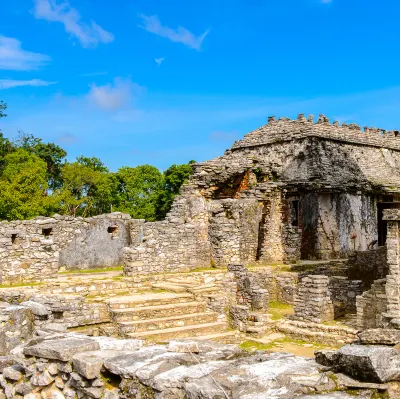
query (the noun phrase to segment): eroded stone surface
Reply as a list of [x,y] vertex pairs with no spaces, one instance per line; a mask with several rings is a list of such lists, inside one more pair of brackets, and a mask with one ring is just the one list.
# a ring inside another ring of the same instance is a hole
[[32,346],[28,346],[24,348],[24,354],[32,356],[50,359],[55,359],[63,361],[68,361],[72,360],[73,355],[80,352],[100,350],[99,344],[93,340],[81,338],[64,338],[57,340],[47,340]]

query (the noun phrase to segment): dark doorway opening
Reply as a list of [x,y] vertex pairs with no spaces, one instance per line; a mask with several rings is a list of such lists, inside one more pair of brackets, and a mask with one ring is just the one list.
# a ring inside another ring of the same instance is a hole
[[265,239],[266,229],[266,224],[267,214],[268,210],[267,203],[263,203],[262,213],[260,223],[259,221],[258,242],[257,248],[256,259],[257,261],[261,259],[263,252],[263,248]]
[[386,242],[387,236],[387,221],[383,219],[383,213],[384,209],[400,209],[400,202],[378,202],[377,205],[378,228],[378,246],[384,246]]

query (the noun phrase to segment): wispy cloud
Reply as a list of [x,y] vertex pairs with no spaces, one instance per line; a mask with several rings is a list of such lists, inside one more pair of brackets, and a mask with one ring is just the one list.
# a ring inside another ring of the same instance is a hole
[[236,138],[238,138],[239,134],[236,132],[217,131],[213,131],[209,136],[209,139],[212,141],[231,141],[235,139]]
[[75,143],[79,141],[78,137],[72,134],[68,133],[66,133],[56,138],[56,141],[61,144],[66,144],[66,145]]
[[0,90],[8,89],[18,87],[28,86],[35,87],[48,86],[54,84],[58,83],[57,82],[45,81],[40,79],[24,80],[4,79],[0,79]]
[[85,73],[78,75],[81,77],[85,77],[102,76],[107,75],[107,72],[103,71],[97,71],[99,72]]
[[90,85],[90,91],[87,97],[89,101],[89,103],[101,109],[108,110],[117,110],[129,106],[133,96],[134,89],[138,87],[129,79],[116,78],[113,83],[101,86],[94,84]]
[[320,3],[323,4],[330,4],[334,1],[332,0],[320,0]]
[[20,41],[14,38],[6,37],[0,35],[0,70],[17,70],[24,71],[37,69],[50,61],[50,57],[39,53],[30,52],[23,49]]
[[165,58],[155,58],[155,61],[159,67],[163,62],[164,62]]
[[63,24],[65,29],[71,36],[75,37],[79,40],[83,47],[94,47],[101,43],[108,43],[114,40],[113,34],[105,30],[94,21],[90,21],[90,23],[83,22],[79,13],[76,9],[71,7],[67,1],[57,4],[57,0],[35,0],[34,16],[38,19],[42,19],[53,22],[59,22]]
[[155,34],[159,36],[164,37],[174,42],[178,42],[183,44],[192,49],[200,50],[202,45],[203,41],[208,34],[210,30],[206,30],[202,35],[197,36],[185,28],[181,26],[175,29],[169,28],[168,26],[162,25],[157,16],[147,16],[141,13],[140,17],[143,23],[140,27],[151,33]]

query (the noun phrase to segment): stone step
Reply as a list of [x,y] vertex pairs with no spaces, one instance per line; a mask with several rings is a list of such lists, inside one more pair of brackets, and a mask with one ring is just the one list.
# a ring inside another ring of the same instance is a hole
[[164,305],[150,306],[146,306],[131,308],[114,309],[110,311],[115,322],[142,320],[160,318],[172,316],[183,315],[194,313],[201,313],[206,311],[206,305],[204,302],[192,301],[194,302],[172,303]]
[[304,322],[288,320],[281,321],[278,321],[274,328],[285,335],[289,335],[297,339],[314,342],[319,342],[324,344],[343,345],[349,343],[355,343],[358,339],[357,330],[341,326],[329,326],[327,325],[309,322]]
[[165,329],[150,331],[133,333],[127,334],[127,337],[137,339],[143,339],[149,342],[155,342],[168,341],[172,339],[192,337],[197,337],[207,335],[214,333],[221,333],[225,331],[227,327],[227,323],[223,322],[215,322],[211,323],[205,323],[180,327],[169,328]]
[[189,288],[188,291],[193,293],[194,294],[208,293],[220,291],[221,289],[221,287],[217,285],[213,284],[202,284],[204,285],[200,285],[194,288]]
[[146,293],[134,295],[126,296],[121,296],[109,299],[110,300],[105,301],[112,310],[117,309],[121,309],[162,305],[189,302],[193,301],[193,295],[189,293],[175,293],[167,292],[165,293]]
[[183,286],[170,283],[166,282],[162,282],[164,283],[154,283],[152,284],[152,288],[157,289],[161,289],[174,292],[186,292],[187,290],[187,288]]
[[172,278],[165,281],[168,282],[172,284],[174,284],[186,287],[195,287],[201,285],[197,282],[195,281],[185,280],[176,278]]
[[222,343],[239,343],[240,339],[240,335],[239,335],[238,331],[227,331],[225,332],[212,334],[195,337],[188,337],[185,339],[192,340],[204,340],[217,342]]
[[203,312],[201,313],[195,313],[152,319],[123,322],[119,322],[119,330],[123,336],[124,335],[129,333],[149,331],[159,330],[168,328],[179,327],[203,323],[211,323],[217,321],[218,315],[212,312]]

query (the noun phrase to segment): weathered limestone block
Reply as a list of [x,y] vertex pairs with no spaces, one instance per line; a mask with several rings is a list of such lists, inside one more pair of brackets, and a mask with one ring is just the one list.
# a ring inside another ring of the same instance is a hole
[[89,351],[95,351],[101,349],[98,343],[90,339],[82,338],[64,338],[57,340],[46,340],[36,345],[24,347],[24,354],[32,356],[65,361],[71,361],[73,356],[77,353]]
[[321,275],[309,275],[309,276],[302,278],[299,282],[296,295],[294,307],[294,318],[300,320],[309,321],[317,323],[321,323],[329,320],[333,320],[334,316],[334,309],[329,288],[329,277]]
[[0,355],[6,355],[14,348],[22,343],[24,343],[33,337],[34,323],[34,317],[31,309],[20,306],[9,306],[4,308],[0,308]]
[[37,302],[31,301],[25,301],[27,302],[23,302],[19,305],[22,306],[27,307],[31,309],[33,314],[36,316],[45,316],[49,315],[50,311],[47,308],[47,307]]
[[321,353],[320,351],[315,359],[325,365],[332,366],[337,370],[342,372],[358,380],[368,382],[384,383],[390,381],[395,381],[400,379],[400,353],[396,350],[390,347],[371,345],[372,346],[352,345],[346,345],[334,353],[330,352]]
[[395,329],[376,328],[378,329],[369,329],[362,331],[358,334],[361,344],[374,344],[391,345],[395,345],[400,343],[400,330]]

